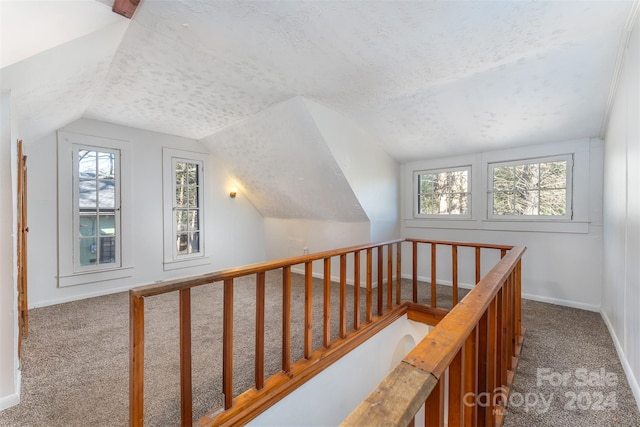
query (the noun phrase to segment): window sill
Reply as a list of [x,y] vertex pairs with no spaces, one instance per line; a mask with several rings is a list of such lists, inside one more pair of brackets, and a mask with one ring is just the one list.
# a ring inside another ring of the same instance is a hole
[[409,228],[459,229],[470,230],[504,231],[525,232],[562,233],[587,234],[589,231],[589,221],[575,221],[565,220],[549,221],[537,220],[533,221],[521,220],[469,220],[465,221],[457,220],[436,220],[436,221],[421,219],[406,219],[405,226]]
[[169,271],[199,266],[206,265],[211,263],[210,258],[206,256],[203,257],[191,258],[183,260],[171,261],[164,261],[163,266],[164,271]]
[[68,275],[58,275],[58,287],[65,287],[88,284],[105,281],[128,278],[132,276],[133,267],[123,267],[106,270],[81,272]]

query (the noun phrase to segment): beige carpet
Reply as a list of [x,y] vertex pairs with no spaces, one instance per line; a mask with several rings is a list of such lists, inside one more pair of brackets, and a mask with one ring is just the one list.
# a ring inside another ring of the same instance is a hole
[[[120,293],[30,311],[30,335],[24,346],[22,403],[0,413],[0,426],[123,426],[128,424],[128,293]],[[528,330],[523,357],[516,382],[516,390],[524,394],[531,389],[537,367],[549,367],[553,371],[566,369],[590,359],[589,369],[602,366],[616,373],[619,382],[615,389],[618,404],[615,410],[598,413],[591,411],[566,411],[554,406],[552,411],[534,415],[533,411],[510,409],[507,419],[508,426],[535,425],[638,425],[639,415],[607,332],[597,314],[526,301],[523,306],[524,322]],[[145,380],[145,424],[152,426],[179,425],[179,395],[177,295],[166,295],[146,299]],[[221,286],[215,285],[195,289],[192,294],[194,419],[221,404],[221,327],[222,323]],[[254,280],[244,279],[236,282],[234,320],[234,393],[238,394],[253,385]],[[266,339],[266,376],[280,369],[281,298],[280,274],[274,273],[267,277]],[[301,276],[294,276],[292,290],[292,361],[302,356],[302,325],[304,296]],[[314,348],[321,344],[321,309],[314,309]],[[335,285],[332,295],[333,337],[337,336],[338,294]],[[439,287],[439,305],[450,306],[450,288]],[[322,302],[322,284],[317,280],[314,285],[314,303]],[[428,301],[428,288],[422,283],[420,301]],[[409,281],[403,284],[403,297],[409,298]],[[348,287],[348,296],[353,296],[353,287]],[[350,311],[348,318],[351,328],[353,315]]]

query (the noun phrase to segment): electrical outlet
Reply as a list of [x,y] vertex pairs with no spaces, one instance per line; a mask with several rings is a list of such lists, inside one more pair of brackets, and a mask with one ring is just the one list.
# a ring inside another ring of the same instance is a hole
[[309,253],[309,252],[307,247],[303,247],[303,254],[306,255]]

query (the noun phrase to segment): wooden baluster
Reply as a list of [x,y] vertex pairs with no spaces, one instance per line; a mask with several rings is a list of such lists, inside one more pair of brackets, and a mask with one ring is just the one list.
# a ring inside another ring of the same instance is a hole
[[493,427],[495,424],[495,413],[496,407],[493,403],[495,402],[495,394],[499,393],[497,379],[498,357],[498,315],[497,317],[498,308],[497,297],[494,297],[489,306],[488,313],[487,349],[487,390],[489,394],[487,412],[487,427]]
[[[497,294],[497,323],[498,327],[497,334],[498,339],[497,342],[497,361],[498,361],[496,373],[496,383],[497,387],[503,387],[507,384],[503,381],[504,359],[505,334],[504,325],[504,309],[503,298],[504,294],[503,289],[500,289]],[[506,380],[506,373],[505,378]]]
[[372,310],[373,312],[372,303],[372,276],[373,272],[372,253],[372,249],[368,248],[366,251],[366,322],[368,323],[372,321]]
[[265,320],[265,272],[256,273],[256,326],[255,349],[255,386],[258,391],[264,387],[264,357],[265,359],[264,346]]
[[313,289],[312,288],[313,283],[312,270],[312,262],[308,260],[305,264],[305,311],[304,344],[304,358],[308,359],[311,357],[312,349],[312,309],[313,305],[312,300]]
[[463,394],[464,368],[465,348],[463,345],[456,355],[449,367],[448,419],[448,425],[453,426],[461,426],[464,415]]
[[476,246],[475,251],[475,283],[477,284],[481,279],[481,248]]
[[516,293],[515,297],[516,315],[516,334],[517,344],[520,345],[520,338],[522,335],[522,331],[521,318],[522,314],[521,295],[521,261],[518,261],[516,268]]
[[464,345],[465,349],[464,356],[464,376],[463,391],[464,417],[464,425],[470,427],[477,425],[477,406],[476,399],[478,395],[477,379],[478,375],[478,357],[477,353],[478,347],[478,327],[476,326],[467,338]]
[[129,357],[130,371],[129,396],[129,421],[131,426],[142,426],[144,419],[143,413],[144,411],[144,298],[130,294],[130,353]]
[[452,303],[452,307],[456,306],[459,300],[458,297],[458,265],[457,246],[452,244]]
[[443,427],[445,421],[444,400],[444,377],[441,377],[436,384],[435,388],[430,393],[425,403],[424,423],[425,427]]
[[504,258],[505,254],[506,256],[507,251],[506,249],[501,249],[501,258]]
[[282,278],[283,286],[283,312],[282,319],[283,317],[282,332],[282,370],[286,373],[290,373],[291,369],[291,344],[290,346],[291,338],[291,266],[287,266],[283,268]]
[[234,293],[233,279],[225,279],[223,287],[223,383],[224,405],[225,410],[231,408],[233,401],[233,291]]
[[325,258],[324,261],[324,311],[323,316],[324,320],[323,329],[323,345],[326,349],[330,346],[331,340],[331,258]]
[[181,426],[190,426],[193,424],[192,417],[192,362],[191,339],[191,309],[190,288],[179,290],[179,309],[180,349],[180,378],[181,400]]
[[507,370],[513,370],[513,362],[514,338],[514,314],[513,293],[514,283],[512,274],[511,273],[505,283],[507,294],[506,302],[507,320],[506,327],[507,325],[507,349],[506,353],[507,365]]
[[[489,310],[487,309],[480,320],[478,326],[478,359],[477,392],[477,396],[488,396],[488,346],[489,340],[488,336],[489,324]],[[487,406],[483,403],[489,403],[483,399],[481,402],[482,404],[477,407],[477,423],[478,427],[483,427],[487,425]]]
[[383,313],[383,256],[383,247],[379,246],[377,248],[377,262],[378,284],[377,292],[378,298],[377,304],[378,312],[378,316],[381,316]]
[[354,330],[358,330],[360,325],[360,267],[360,260],[361,254],[359,250],[354,253],[354,321]]
[[437,307],[437,294],[436,283],[437,285],[436,276],[436,244],[432,242],[431,247],[431,307]]
[[412,244],[412,251],[413,249],[412,256],[412,301],[417,304],[418,300],[418,243],[414,241]]
[[387,309],[390,310],[393,308],[393,258],[392,245],[387,245]]
[[402,246],[401,242],[397,242],[396,259],[396,304],[399,305],[402,300],[402,271],[401,258]]
[[347,265],[347,261],[346,254],[342,254],[340,257],[340,309],[339,334],[341,338],[345,339],[347,330],[346,323],[346,316],[347,312],[346,307],[346,287]]

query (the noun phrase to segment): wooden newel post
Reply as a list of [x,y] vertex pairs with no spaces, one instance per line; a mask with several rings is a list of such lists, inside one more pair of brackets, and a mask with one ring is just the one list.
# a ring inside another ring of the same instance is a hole
[[130,357],[129,410],[129,422],[130,426],[142,426],[144,421],[143,411],[144,407],[144,394],[143,390],[144,380],[144,298],[137,296],[130,292]]

